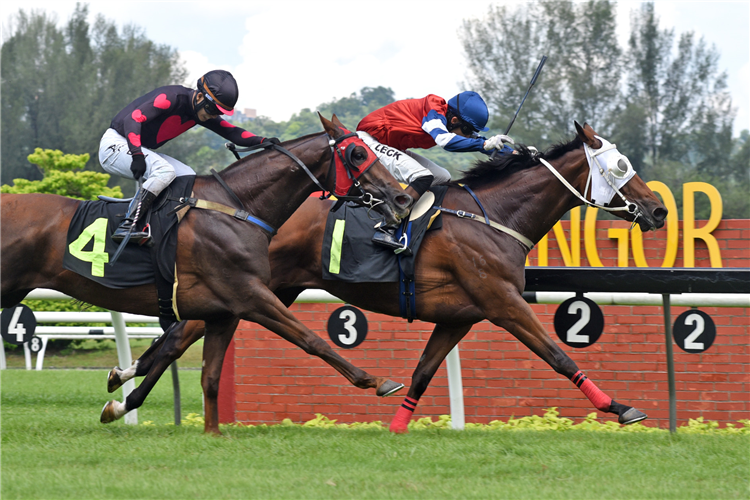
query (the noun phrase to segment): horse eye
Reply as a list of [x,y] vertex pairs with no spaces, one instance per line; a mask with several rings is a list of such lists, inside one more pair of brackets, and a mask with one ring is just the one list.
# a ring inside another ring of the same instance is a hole
[[622,158],[618,160],[617,165],[620,170],[624,173],[627,172],[628,168],[627,162],[623,159]]

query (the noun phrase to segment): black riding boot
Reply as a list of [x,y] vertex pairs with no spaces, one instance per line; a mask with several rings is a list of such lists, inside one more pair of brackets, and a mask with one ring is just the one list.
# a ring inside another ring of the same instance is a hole
[[404,252],[410,253],[406,242],[399,241],[395,234],[397,228],[378,228],[378,229],[372,239],[373,243],[392,249],[397,254]]
[[128,212],[125,217],[111,237],[116,243],[120,243],[130,233],[129,243],[143,244],[148,243],[151,237],[149,232],[138,231],[137,226],[138,221],[143,219],[150,209],[156,195],[145,189],[141,188],[136,195],[128,208]]

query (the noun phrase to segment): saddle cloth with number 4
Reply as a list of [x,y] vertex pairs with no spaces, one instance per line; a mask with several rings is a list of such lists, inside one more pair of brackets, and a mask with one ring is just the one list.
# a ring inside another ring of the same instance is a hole
[[101,201],[84,201],[80,204],[69,225],[63,267],[109,288],[120,289],[155,283],[160,279],[171,287],[174,281],[178,218],[176,214],[167,215],[178,203],[177,198],[191,194],[194,176],[183,176],[178,178],[155,199],[150,220],[151,232],[154,245],[150,248],[128,244],[114,265],[108,264],[120,245],[111,240],[111,236],[123,218],[128,207],[128,202],[113,203]]

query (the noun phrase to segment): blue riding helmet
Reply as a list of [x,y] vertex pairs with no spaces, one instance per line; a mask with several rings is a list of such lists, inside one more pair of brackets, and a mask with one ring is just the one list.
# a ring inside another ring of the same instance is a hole
[[469,124],[477,131],[483,132],[490,130],[486,126],[489,116],[488,107],[480,95],[472,91],[464,91],[450,99],[447,104],[456,114],[460,119]]

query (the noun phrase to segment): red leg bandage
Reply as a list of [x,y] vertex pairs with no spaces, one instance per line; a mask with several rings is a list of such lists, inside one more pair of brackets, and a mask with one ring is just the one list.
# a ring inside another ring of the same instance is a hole
[[399,408],[389,428],[390,432],[397,433],[408,433],[408,425],[418,402],[418,401],[408,397],[407,396]]
[[611,405],[612,399],[603,392],[579,370],[571,379],[574,384],[581,389],[581,390],[593,404],[598,409],[604,412],[608,412]]

